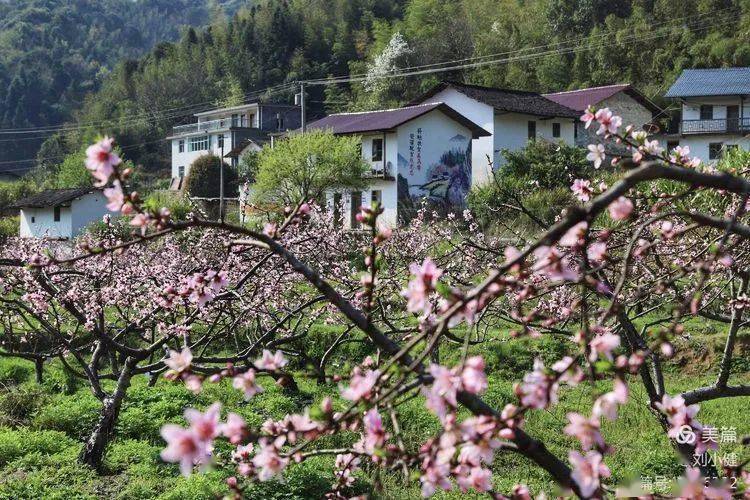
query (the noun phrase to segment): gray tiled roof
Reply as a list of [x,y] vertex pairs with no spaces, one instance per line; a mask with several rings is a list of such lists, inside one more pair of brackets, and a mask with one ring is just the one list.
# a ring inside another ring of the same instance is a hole
[[695,69],[684,70],[677,80],[666,93],[664,97],[690,97],[750,94],[750,67],[733,68]]
[[438,84],[417,99],[413,100],[411,104],[425,102],[446,88],[452,88],[475,100],[493,107],[498,110],[545,117],[557,117],[578,118],[581,113],[547,98],[536,92],[505,89],[486,87],[455,82],[446,81]]
[[13,208],[39,208],[52,207],[70,202],[94,190],[96,188],[87,187],[83,188],[57,189],[50,190],[46,190],[19,200],[14,204]]

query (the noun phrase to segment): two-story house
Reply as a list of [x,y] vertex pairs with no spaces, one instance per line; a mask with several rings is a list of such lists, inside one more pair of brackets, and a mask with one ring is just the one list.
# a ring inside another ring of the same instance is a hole
[[411,104],[430,102],[443,102],[486,130],[490,134],[475,139],[472,146],[472,186],[488,182],[492,177],[492,169],[501,165],[505,161],[501,150],[518,150],[526,146],[529,140],[544,139],[555,142],[561,141],[572,146],[575,142],[576,126],[580,113],[534,92],[485,87],[454,82],[442,82],[415,100]]
[[[663,114],[662,110],[646,96],[629,84],[616,84],[547,94],[543,96],[573,110],[582,115],[590,105],[599,109],[607,107],[616,115],[621,117],[624,125],[633,125],[639,129],[644,129],[648,131],[656,130],[652,123],[654,119]],[[585,128],[584,122],[577,121],[576,126],[576,144],[581,147],[585,147],[589,144],[603,142],[603,137],[596,135],[596,127]],[[611,146],[611,141],[605,141],[605,146]]]
[[677,100],[680,106],[680,117],[675,131],[661,138],[664,146],[672,149],[677,146],[689,146],[691,156],[697,157],[706,162],[717,161],[728,148],[739,147],[747,150],[750,146],[748,135],[750,131],[750,68],[685,69],[665,95],[665,97]]
[[184,179],[188,175],[190,166],[198,157],[208,154],[219,156],[225,156],[244,144],[263,144],[269,141],[268,134],[281,131],[298,129],[301,125],[301,112],[298,106],[268,103],[255,102],[244,105],[201,112],[194,115],[197,119],[196,123],[175,126],[170,137],[172,157],[172,189],[181,189]]
[[329,130],[338,135],[355,135],[362,138],[362,156],[371,166],[369,187],[363,191],[333,190],[327,194],[327,202],[337,222],[348,228],[357,228],[356,214],[361,206],[369,207],[376,201],[385,211],[380,221],[392,227],[411,215],[420,201],[426,198],[436,204],[447,208],[464,206],[466,195],[471,186],[472,172],[472,141],[491,134],[444,102],[434,102],[401,108],[367,112],[334,114],[309,124],[307,130]]

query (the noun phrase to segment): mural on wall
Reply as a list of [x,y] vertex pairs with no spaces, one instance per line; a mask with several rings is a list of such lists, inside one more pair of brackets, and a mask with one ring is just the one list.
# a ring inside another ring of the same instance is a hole
[[[417,129],[416,134],[409,134],[409,159],[399,154],[398,161],[399,165],[398,194],[400,208],[412,208],[425,198],[429,201],[446,207],[464,206],[467,194],[471,185],[471,140],[460,134],[453,136],[448,142],[448,148],[428,157],[422,149],[424,142],[422,138],[421,129]],[[409,172],[408,177],[403,176],[400,172]]]

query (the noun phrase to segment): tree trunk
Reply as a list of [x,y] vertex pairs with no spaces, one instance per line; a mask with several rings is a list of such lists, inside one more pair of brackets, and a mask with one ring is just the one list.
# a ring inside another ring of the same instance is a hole
[[133,370],[137,362],[132,358],[128,358],[120,373],[115,391],[112,395],[104,399],[100,417],[92,433],[86,442],[79,457],[79,461],[101,472],[104,455],[120,412],[122,402],[129,386]]
[[37,358],[34,360],[35,366],[35,379],[37,384],[42,384],[43,382],[43,369],[44,359],[42,358]]

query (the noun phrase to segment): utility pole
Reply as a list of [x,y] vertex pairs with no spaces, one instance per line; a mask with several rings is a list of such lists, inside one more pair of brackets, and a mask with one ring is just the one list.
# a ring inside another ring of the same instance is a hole
[[304,82],[300,82],[300,93],[295,96],[295,104],[300,106],[301,110],[301,129],[302,133],[306,133],[306,114],[305,91],[305,86]]
[[219,218],[221,223],[225,222],[224,221],[224,139],[222,139],[221,149],[220,166],[220,183],[219,206]]

